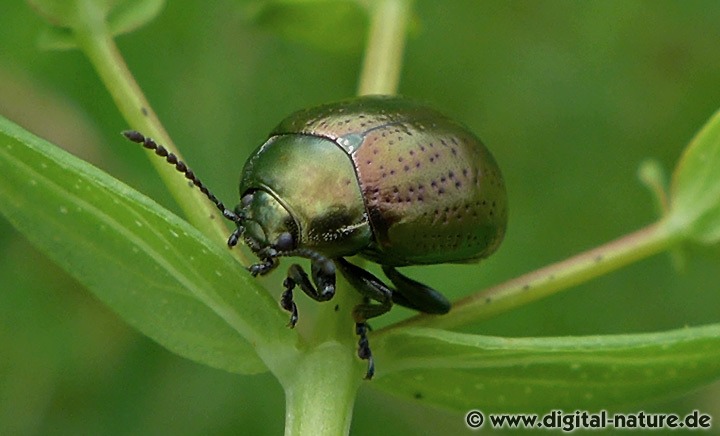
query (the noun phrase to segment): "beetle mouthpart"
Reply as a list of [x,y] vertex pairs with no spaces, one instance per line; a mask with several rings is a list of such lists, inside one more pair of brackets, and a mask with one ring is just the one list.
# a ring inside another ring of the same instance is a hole
[[266,229],[262,226],[260,222],[251,218],[246,218],[243,223],[244,230],[243,235],[246,242],[253,241],[247,245],[252,249],[254,245],[258,249],[252,251],[257,251],[270,245],[267,240],[267,234]]
[[260,253],[268,246],[262,244],[252,236],[247,233],[249,232],[244,232],[242,235],[245,244],[256,256],[261,257]]

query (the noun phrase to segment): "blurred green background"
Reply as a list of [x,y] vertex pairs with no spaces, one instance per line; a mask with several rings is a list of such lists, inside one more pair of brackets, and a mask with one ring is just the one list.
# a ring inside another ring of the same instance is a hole
[[[637,167],[645,158],[656,158],[669,172],[687,142],[720,105],[720,3],[714,0],[656,1],[415,1],[416,21],[407,45],[399,93],[430,104],[467,125],[484,140],[502,166],[509,190],[511,224],[500,252],[479,266],[438,266],[406,269],[407,273],[455,299],[618,237],[657,219],[652,198],[637,179]],[[283,391],[271,375],[235,376],[176,357],[134,331],[32,247],[0,217],[0,434],[281,434],[284,425]],[[295,109],[353,96],[361,63],[360,51],[331,50],[288,38],[247,19],[245,1],[179,2],[170,2],[153,23],[116,41],[158,115],[194,170],[228,204],[236,200],[239,172],[246,158],[278,121]],[[24,2],[5,0],[0,15],[0,113],[38,135],[68,149],[173,210],[177,210],[142,153],[119,136],[127,127],[87,60],[77,51],[40,51],[35,43],[43,23]],[[657,256],[574,289],[472,327],[474,333],[508,336],[586,335],[658,331],[720,321],[720,249],[684,247],[685,268],[677,270],[667,255]],[[352,433],[442,434],[467,431],[461,415],[389,397],[366,384],[359,393]],[[696,409],[720,419],[720,383],[682,397],[620,409],[683,413]],[[382,326],[411,314],[398,308],[373,325]],[[280,272],[265,280],[280,296]],[[301,298],[300,311],[311,312],[313,303]]]

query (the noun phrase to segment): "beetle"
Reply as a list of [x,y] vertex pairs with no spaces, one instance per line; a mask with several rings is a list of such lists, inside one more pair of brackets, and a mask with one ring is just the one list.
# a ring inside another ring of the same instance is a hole
[[[329,301],[335,293],[335,278],[337,269],[364,298],[353,310],[359,357],[367,361],[366,379],[371,379],[376,369],[367,336],[367,321],[390,310],[394,303],[425,313],[444,314],[450,310],[450,302],[439,292],[400,273],[396,268],[401,266],[475,262],[495,252],[503,239],[507,223],[507,196],[502,174],[493,156],[477,137],[465,127],[434,110],[404,98],[392,96],[365,96],[299,111],[284,119],[245,163],[239,186],[240,202],[232,211],[215,197],[184,163],[152,140],[135,131],[123,132],[126,137],[163,157],[204,193],[235,227],[228,240],[228,246],[233,248],[241,239],[260,260],[247,268],[253,276],[266,274],[278,266],[280,257],[298,257],[310,259],[311,277],[295,262],[288,269],[280,304],[290,315],[289,327],[294,327],[299,317],[292,293],[296,287],[318,302]],[[355,254],[379,264],[394,288],[389,286],[376,276],[345,259]]]

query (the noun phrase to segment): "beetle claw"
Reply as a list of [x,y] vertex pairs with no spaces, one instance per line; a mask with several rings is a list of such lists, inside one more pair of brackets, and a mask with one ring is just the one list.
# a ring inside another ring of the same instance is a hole
[[375,370],[374,360],[371,354],[368,358],[368,366],[365,377],[363,378],[366,380],[370,380],[374,377]]

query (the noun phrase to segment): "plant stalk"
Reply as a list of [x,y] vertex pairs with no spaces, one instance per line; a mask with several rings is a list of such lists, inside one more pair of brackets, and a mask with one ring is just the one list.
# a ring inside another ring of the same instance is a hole
[[419,326],[446,329],[450,329],[472,324],[567,289],[642,259],[669,249],[683,238],[682,232],[673,230],[664,220],[622,237],[606,244],[559,262],[521,276],[467,297],[455,303],[449,314],[440,316],[422,314],[388,327],[377,333],[400,327]]
[[339,435],[348,434],[357,390],[362,382],[366,367],[366,361],[360,361],[356,356],[357,338],[355,334],[352,312],[354,307],[361,302],[360,295],[339,275],[336,287],[336,294],[332,300],[321,304],[311,332],[305,340],[303,349],[296,356],[292,356],[293,362],[281,362],[272,372],[277,376],[285,391],[286,399],[286,412],[285,435]]
[[[286,435],[341,435],[349,433],[355,396],[365,373],[367,362],[358,360],[356,356],[357,338],[354,333],[352,310],[362,299],[343,278],[339,276],[334,299],[321,306],[314,328],[306,344],[308,348],[292,368],[292,372],[277,374],[286,392]],[[408,0],[386,0],[375,2],[371,12],[371,22],[364,62],[359,82],[358,95],[379,94],[392,95],[397,91],[410,6]]]
[[[111,36],[102,17],[88,9],[83,15],[84,19],[80,21],[81,25],[74,29],[78,44],[85,53],[112,97],[119,110],[130,126],[164,146],[182,160],[181,155],[167,133],[129,70]],[[189,187],[185,179],[163,160],[148,151],[150,161],[191,223],[211,238],[225,240],[229,233],[221,219],[208,219],[212,217],[220,217],[218,210],[209,202],[199,190]],[[83,7],[91,9],[94,2],[79,2]]]
[[349,352],[346,345],[335,342],[326,342],[306,353],[294,367],[295,375],[289,383],[283,383],[286,395],[286,412],[285,435],[290,436],[300,435],[333,436],[349,434],[355,395],[363,377],[356,371],[347,369],[357,367],[354,354]]
[[367,47],[361,72],[358,90],[358,95],[393,95],[397,93],[407,30],[407,24],[410,13],[410,0],[384,0],[374,2],[371,6],[370,24]]

